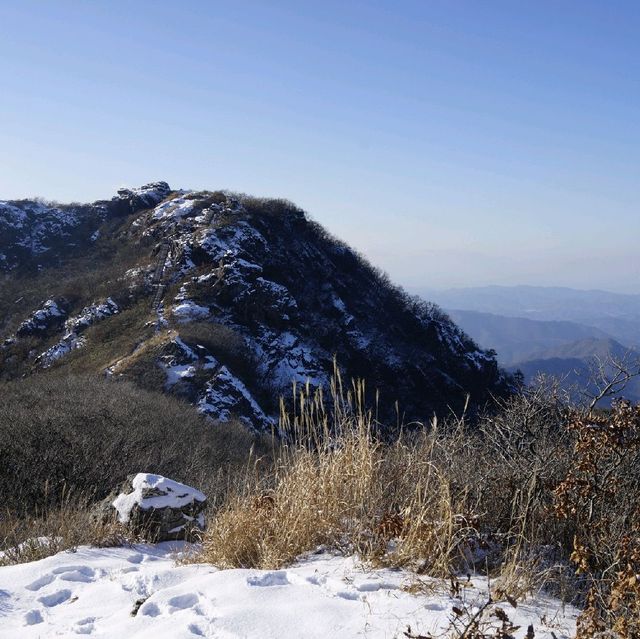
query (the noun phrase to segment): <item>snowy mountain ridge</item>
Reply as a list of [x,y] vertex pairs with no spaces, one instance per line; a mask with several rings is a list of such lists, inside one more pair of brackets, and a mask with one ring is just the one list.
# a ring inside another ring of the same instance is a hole
[[[219,191],[174,191],[162,181],[134,189],[121,189],[113,199],[86,205],[50,205],[31,201],[0,202],[0,270],[9,284],[25,277],[43,294],[36,308],[26,300],[0,307],[0,325],[5,341],[0,353],[0,376],[11,377],[11,368],[37,374],[43,367],[68,366],[70,372],[85,357],[91,357],[97,372],[136,379],[143,373],[160,389],[182,396],[214,420],[239,419],[255,430],[269,430],[278,416],[278,396],[290,396],[292,383],[327,386],[335,357],[347,377],[365,377],[373,388],[383,389],[382,402],[391,407],[397,401],[407,420],[427,421],[433,415],[463,406],[468,392],[475,407],[494,394],[508,393],[511,379],[498,368],[494,356],[480,349],[435,306],[408,296],[347,246],[332,237],[291,203],[281,200],[265,200]],[[83,269],[96,270],[96,286],[85,292],[64,284],[67,278],[82,276]],[[104,332],[116,335],[110,343],[100,336]],[[115,338],[130,339],[125,345]]]

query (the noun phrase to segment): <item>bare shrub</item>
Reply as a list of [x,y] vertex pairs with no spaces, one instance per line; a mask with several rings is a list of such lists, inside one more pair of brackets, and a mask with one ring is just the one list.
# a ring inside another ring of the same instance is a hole
[[594,637],[605,631],[612,631],[623,639],[631,639],[640,635],[640,407],[624,401],[614,402],[611,412],[596,412],[593,407],[587,412],[574,412],[568,426],[576,435],[571,464],[565,477],[555,491],[557,517],[574,522],[575,533],[571,558],[589,585],[586,610],[579,620],[579,636]]
[[59,504],[65,491],[100,499],[125,480],[128,474],[144,471],[162,474],[186,483],[194,483],[206,476],[211,477],[221,468],[225,473],[244,467],[251,445],[260,445],[251,434],[239,424],[213,425],[192,407],[172,397],[159,393],[142,390],[129,383],[88,376],[60,377],[50,374],[42,374],[0,386],[0,488],[5,506],[17,513],[32,514],[35,510]]

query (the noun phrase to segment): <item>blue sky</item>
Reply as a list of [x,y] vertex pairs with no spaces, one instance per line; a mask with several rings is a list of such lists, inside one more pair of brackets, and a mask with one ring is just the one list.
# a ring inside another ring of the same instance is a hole
[[48,2],[0,0],[0,198],[38,195],[63,201],[86,201],[111,196],[117,187],[164,179],[176,188],[222,188],[291,199],[409,288],[521,283],[598,288],[640,293],[640,208],[640,4],[633,2],[462,2],[450,1],[380,2],[161,2]]

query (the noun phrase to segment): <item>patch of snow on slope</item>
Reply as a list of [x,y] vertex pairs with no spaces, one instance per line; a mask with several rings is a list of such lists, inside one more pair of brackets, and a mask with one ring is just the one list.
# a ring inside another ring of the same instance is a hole
[[49,368],[56,361],[76,349],[82,348],[86,343],[85,338],[79,336],[74,333],[67,333],[60,341],[39,355],[36,359],[36,363],[41,364],[43,368]]
[[120,309],[110,296],[104,303],[93,305],[83,308],[80,314],[69,319],[64,325],[71,331],[78,333],[97,321],[118,313]]
[[198,241],[198,245],[207,252],[213,261],[219,261],[226,257],[238,256],[245,250],[250,250],[254,248],[266,249],[267,243],[262,234],[245,221],[240,221],[230,227],[225,227],[221,229],[206,229]]
[[208,317],[211,314],[208,308],[197,304],[191,300],[185,300],[172,308],[173,315],[181,322],[187,322]]
[[193,378],[196,374],[196,370],[195,366],[188,364],[176,364],[165,366],[166,376],[167,374],[166,387],[168,388],[172,387],[181,380]]
[[[435,586],[425,594],[412,594],[405,590],[416,578],[403,570],[367,569],[355,559],[325,554],[306,557],[284,570],[219,570],[204,564],[176,565],[174,552],[189,551],[185,543],[170,543],[114,548],[79,547],[74,553],[61,553],[36,562],[0,568],[1,637],[28,639],[53,636],[70,637],[83,634],[120,639],[241,638],[282,639],[324,639],[328,637],[382,639],[402,637],[408,626],[417,634],[438,636],[444,633],[461,600],[450,596],[446,587],[438,588],[438,582],[421,577]],[[516,639],[523,639],[531,623],[537,639],[568,639],[575,635],[577,610],[542,595],[522,602],[517,609],[504,607],[514,625],[521,627],[513,633]],[[487,580],[474,577],[463,593],[468,606],[487,601]]]
[[47,244],[47,239],[64,237],[69,229],[78,225],[80,221],[77,214],[72,210],[63,209],[34,201],[26,201],[15,203],[0,201],[0,237],[6,233],[14,236],[14,245],[27,250],[36,255],[46,252],[50,248]]
[[59,303],[52,299],[48,299],[45,303],[23,322],[20,325],[17,330],[17,335],[22,335],[31,334],[37,332],[45,331],[62,318],[66,316],[66,312],[60,308]]
[[312,347],[290,331],[277,332],[264,328],[252,346],[260,365],[261,373],[272,381],[278,389],[289,389],[294,381],[299,384],[305,384],[309,382],[313,387],[325,386],[328,382],[328,372],[332,366],[332,358],[330,354],[314,352]]
[[6,201],[0,201],[0,227],[2,226],[13,229],[21,229],[24,227],[28,217],[24,210]]
[[244,405],[248,410],[250,416],[242,418],[248,425],[259,430],[264,429],[273,423],[273,420],[266,415],[243,383],[229,371],[227,367],[221,366],[217,372],[207,383],[205,392],[197,404],[199,411],[223,422],[229,421],[235,408],[240,412],[247,412],[238,410]]
[[195,200],[187,199],[181,195],[168,201],[162,203],[155,208],[151,219],[158,220],[163,220],[180,218],[192,212],[195,204]]
[[161,365],[165,370],[167,377],[165,387],[168,389],[180,381],[194,377],[197,370],[198,356],[180,337],[175,337],[169,344],[169,354],[162,357]]
[[65,323],[65,327],[67,331],[60,341],[42,353],[36,358],[36,362],[41,364],[45,368],[50,367],[53,363],[73,350],[83,347],[86,343],[86,339],[80,335],[88,327],[98,321],[115,314],[119,313],[120,310],[118,306],[110,297],[103,304],[96,304],[83,308],[79,314],[68,319]]
[[140,187],[132,188],[125,187],[118,190],[118,198],[126,200],[132,200],[136,203],[146,207],[154,206],[170,195],[171,189],[167,183],[162,181],[147,184]]

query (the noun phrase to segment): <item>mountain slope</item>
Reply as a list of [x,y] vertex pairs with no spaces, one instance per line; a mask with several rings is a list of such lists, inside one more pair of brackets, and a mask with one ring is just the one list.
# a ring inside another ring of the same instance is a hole
[[278,395],[291,396],[291,383],[327,386],[332,371],[334,354],[345,377],[366,377],[372,389],[381,388],[381,411],[398,401],[408,420],[428,420],[432,414],[460,408],[469,392],[473,405],[480,405],[492,394],[508,392],[511,381],[498,367],[494,357],[482,351],[434,305],[409,297],[343,243],[337,241],[292,204],[279,200],[265,200],[219,192],[173,192],[165,183],[155,183],[133,190],[122,190],[110,201],[64,207],[24,201],[0,203],[0,218],[12,234],[2,235],[0,270],[5,272],[0,302],[0,327],[6,338],[0,353],[0,375],[6,378],[27,373],[101,372],[180,395],[217,421],[237,418],[259,431],[270,428],[278,414]]

